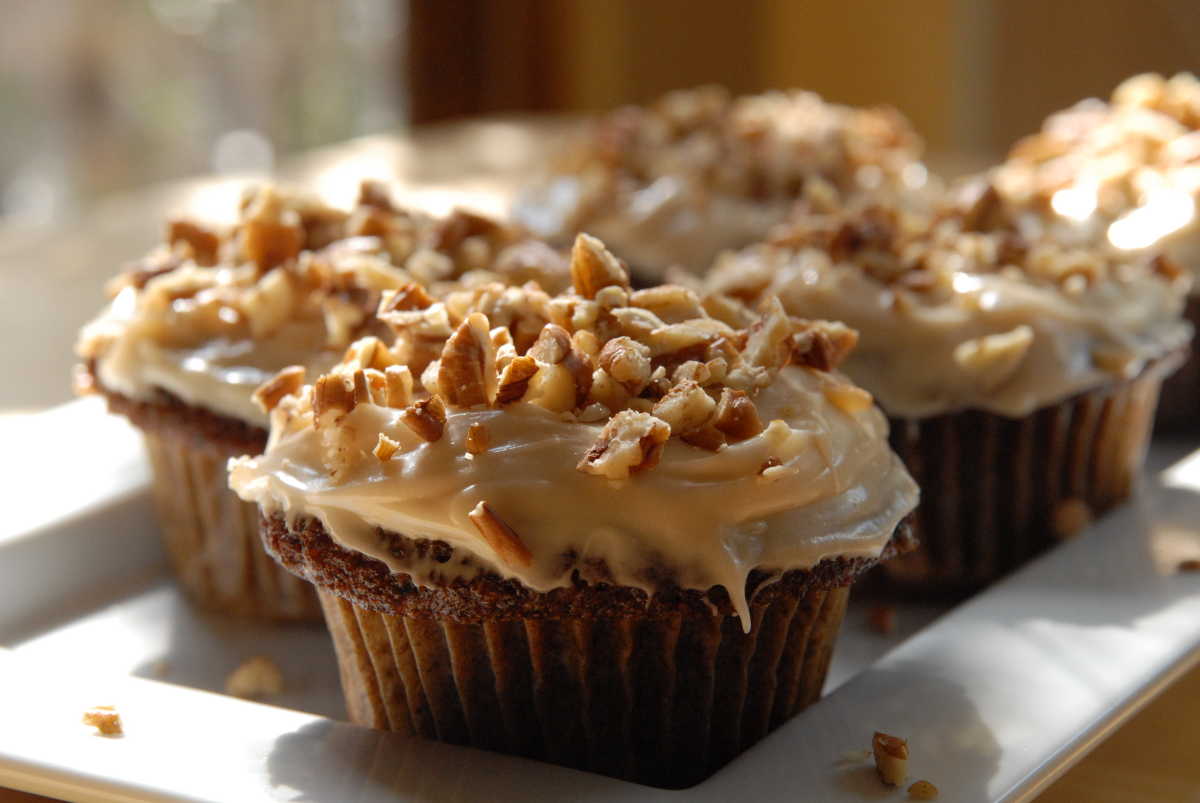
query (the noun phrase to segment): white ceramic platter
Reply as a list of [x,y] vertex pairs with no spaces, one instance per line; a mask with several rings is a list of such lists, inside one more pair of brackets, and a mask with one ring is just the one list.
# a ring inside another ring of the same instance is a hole
[[[946,802],[1027,800],[1200,656],[1200,574],[1175,572],[1181,560],[1200,557],[1200,454],[1181,461],[1187,449],[1168,444],[1155,447],[1150,474],[1138,499],[1016,575],[945,615],[935,608],[899,607],[899,632],[885,638],[867,628],[865,607],[852,607],[830,676],[830,694],[703,784],[681,792],[667,792],[533,762],[357,728],[337,721],[342,711],[330,647],[321,628],[241,625],[193,611],[169,583],[150,514],[144,465],[136,433],[89,399],[34,416],[0,420],[0,440],[16,458],[0,464],[0,486],[12,491],[0,529],[0,661],[0,785],[82,801],[284,801],[747,800],[859,801],[905,797],[880,785],[863,753],[876,729],[909,738],[911,777],[934,781]],[[272,707],[214,694],[241,660],[267,654],[284,670],[285,690]],[[126,728],[122,738],[101,738],[79,722],[84,708],[115,704]]]

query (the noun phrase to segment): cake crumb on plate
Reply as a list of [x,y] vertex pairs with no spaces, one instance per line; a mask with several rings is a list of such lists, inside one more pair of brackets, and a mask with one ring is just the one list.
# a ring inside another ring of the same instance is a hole
[[97,729],[100,736],[123,736],[123,729],[120,716],[112,705],[100,705],[88,709],[83,713],[82,722]]

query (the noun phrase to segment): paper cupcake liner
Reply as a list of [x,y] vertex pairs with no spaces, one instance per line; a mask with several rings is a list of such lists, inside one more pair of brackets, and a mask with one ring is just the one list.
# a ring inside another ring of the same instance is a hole
[[1191,345],[1191,354],[1176,373],[1164,381],[1155,426],[1160,432],[1181,433],[1194,433],[1200,429],[1200,356],[1196,356],[1200,348],[1200,297],[1194,295],[1189,297],[1185,310],[1185,316],[1195,329]]
[[152,466],[152,491],[164,540],[175,574],[188,595],[205,607],[226,613],[282,620],[319,620],[321,610],[312,586],[284,570],[263,549],[258,530],[258,507],[244,502],[226,485],[228,452],[214,445],[155,431],[142,430]]
[[737,617],[681,612],[666,616],[581,619],[522,619],[465,623],[372,612],[323,589],[320,598],[334,642],[350,717],[358,724],[519,755],[652,785],[679,788],[699,782],[819,697],[849,593],[848,586],[792,593],[753,607],[753,629],[745,634]]
[[1175,366],[1175,359],[1163,359],[1132,380],[1080,395],[1017,420],[975,410],[923,419],[891,419],[891,443],[923,491],[913,524],[920,546],[915,551],[882,564],[880,570],[891,585],[922,596],[952,595],[973,592],[1015,569],[1064,538],[1072,536],[1092,518],[1128,498],[1145,458],[1162,378]]

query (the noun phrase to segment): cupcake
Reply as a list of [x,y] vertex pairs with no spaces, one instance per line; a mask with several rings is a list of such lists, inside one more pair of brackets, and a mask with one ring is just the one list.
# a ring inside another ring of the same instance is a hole
[[[1005,163],[992,172],[993,209],[1028,234],[1053,236],[1068,244],[1111,249],[1131,255],[1162,253],[1194,276],[1200,269],[1200,228],[1195,209],[1200,196],[1200,83],[1193,75],[1181,73],[1169,79],[1153,74],[1135,76],[1117,87],[1108,103],[1092,98],[1048,118],[1041,130],[1015,144]],[[1192,360],[1164,386],[1159,425],[1194,430],[1200,422],[1200,361]],[[1200,305],[1194,285],[1185,313],[1194,326],[1200,323]]]
[[860,342],[843,366],[848,376],[872,394],[890,419],[890,440],[924,491],[915,519],[919,550],[883,568],[895,583],[924,594],[958,594],[975,590],[1016,567],[1127,496],[1144,457],[1160,383],[1180,363],[1191,329],[1181,316],[1190,280],[1168,258],[1068,246],[1052,236],[1029,239],[1017,227],[994,220],[981,232],[979,213],[990,202],[978,201],[970,211],[933,218],[882,207],[841,214],[800,216],[765,244],[722,256],[705,282],[709,304],[756,304],[761,297],[778,297],[789,314],[839,319],[861,332]]
[[570,257],[574,291],[552,296],[531,283],[517,289],[482,285],[433,298],[414,285],[385,295],[377,315],[396,331],[391,349],[372,336],[358,340],[336,368],[276,402],[265,454],[231,461],[230,484],[244,500],[259,505],[266,548],[289,569],[318,586],[337,651],[349,713],[356,723],[537,758],[644,783],[677,787],[698,782],[819,696],[851,582],[872,564],[911,546],[902,523],[917,501],[917,487],[887,444],[885,421],[864,393],[835,370],[856,336],[841,324],[791,319],[771,300],[744,326],[709,314],[691,291],[671,285],[631,292],[627,273],[596,239],[581,234]]
[[660,281],[666,268],[677,264],[694,269],[709,265],[718,252],[763,240],[770,228],[784,220],[797,199],[828,207],[861,198],[902,192],[915,202],[928,181],[928,173],[919,160],[922,145],[907,121],[892,108],[859,109],[827,103],[811,92],[793,91],[732,98],[724,89],[712,86],[670,93],[651,106],[622,108],[602,119],[539,180],[519,196],[513,216],[542,237],[567,243],[579,230],[594,234],[631,263],[638,280]]
[[[282,619],[320,618],[320,610],[312,588],[278,567],[259,547],[256,508],[241,502],[227,487],[225,462],[232,456],[259,453],[266,444],[268,418],[254,389],[286,367],[292,380],[330,368],[354,339],[380,325],[372,317],[380,292],[416,281],[435,284],[478,269],[477,278],[531,279],[528,265],[552,266],[556,255],[512,229],[464,212],[440,221],[394,208],[380,186],[367,184],[356,207],[349,213],[266,187],[246,195],[237,224],[225,232],[183,219],[168,224],[165,243],[113,281],[111,304],[81,332],[79,389],[103,394],[111,410],[126,416],[143,431],[153,470],[153,491],[169,556],[185,590],[198,602],[220,611]],[[562,277],[566,277],[566,259],[558,259]]]

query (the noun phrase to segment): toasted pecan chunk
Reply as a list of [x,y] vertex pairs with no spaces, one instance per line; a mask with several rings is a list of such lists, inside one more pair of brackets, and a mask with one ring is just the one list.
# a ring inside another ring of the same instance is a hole
[[855,385],[838,383],[825,386],[822,394],[841,411],[852,416],[871,408],[874,400],[869,392]]
[[82,716],[82,722],[86,725],[96,728],[100,735],[112,737],[123,735],[123,727],[119,713],[110,705],[101,705],[86,709]]
[[304,241],[304,233],[298,222],[293,223],[261,218],[249,218],[242,223],[240,234],[240,245],[243,258],[265,271],[297,257],[302,249]]
[[635,291],[629,297],[629,305],[645,309],[654,313],[667,324],[676,323],[704,317],[705,312],[698,296],[691,290],[679,285],[668,284]]
[[283,397],[297,392],[304,384],[306,369],[302,366],[290,366],[281,370],[271,379],[259,386],[252,395],[252,400],[264,412],[269,413],[276,407]]
[[408,406],[412,401],[414,382],[411,371],[407,365],[393,365],[387,367],[384,372],[386,387],[386,392],[383,398],[385,406],[392,408],[400,409]]
[[724,434],[732,441],[740,441],[753,437],[762,431],[763,427],[755,404],[744,391],[725,387],[712,417],[713,426]]
[[726,435],[710,423],[708,423],[700,427],[684,433],[680,436],[682,440],[690,445],[710,451],[719,451],[722,446],[726,445]]
[[434,246],[438,251],[447,252],[459,247],[467,239],[480,236],[488,236],[499,230],[500,226],[496,221],[463,209],[456,209],[436,227],[434,238]]
[[503,562],[511,566],[522,567],[529,566],[532,562],[532,554],[515,531],[496,514],[486,502],[480,501],[468,515],[483,538],[496,553]]
[[443,436],[446,420],[446,409],[441,399],[435,395],[430,398],[418,401],[404,410],[400,415],[400,420],[426,442],[435,442]]
[[823,371],[835,370],[858,343],[858,332],[839,322],[819,321],[804,321],[799,324],[800,328],[791,337],[791,359],[796,364],[811,367]]
[[180,219],[173,219],[168,222],[166,240],[173,246],[179,243],[185,243],[190,247],[193,258],[197,264],[204,266],[211,266],[216,264],[220,243],[220,238],[216,233],[194,222]]
[[467,432],[465,440],[465,447],[467,452],[473,455],[477,455],[486,452],[489,447],[489,433],[485,424],[481,422],[475,422],[470,425]]
[[621,336],[609,340],[600,351],[598,363],[605,371],[631,395],[638,396],[649,382],[652,370],[651,352],[648,346],[627,336]]
[[527,392],[531,378],[538,372],[538,366],[536,360],[526,354],[514,358],[503,369],[500,374],[495,402],[498,406],[512,403],[520,400]]
[[379,433],[376,445],[371,452],[376,458],[382,462],[389,461],[399,448],[400,444],[383,433]]
[[553,323],[547,323],[543,328],[537,339],[526,353],[539,362],[551,364],[557,364],[565,360],[571,349],[572,344],[570,334],[563,328]]
[[690,380],[685,380],[671,388],[654,406],[652,411],[653,415],[669,425],[673,434],[682,434],[699,428],[711,419],[717,404],[700,385]]
[[652,468],[658,463],[671,431],[669,425],[650,414],[631,410],[625,410],[614,415],[604,427],[599,437],[577,466],[578,470],[607,477],[611,479],[624,479],[635,473]]
[[495,396],[497,381],[495,366],[495,349],[492,343],[488,318],[480,312],[471,314],[463,321],[444,345],[438,366],[437,381],[438,394],[452,407],[467,408],[489,404]]
[[884,784],[890,786],[898,786],[904,781],[907,775],[908,746],[906,740],[884,733],[876,731],[873,736],[872,747],[877,773]]
[[352,385],[348,384],[345,377],[340,374],[328,374],[318,378],[314,386],[313,405],[314,420],[317,427],[321,427],[324,423],[341,416],[353,410],[357,403]]
[[597,239],[585,233],[580,233],[576,238],[571,252],[570,267],[572,282],[577,293],[588,300],[594,298],[603,287],[616,286],[629,290],[629,280],[628,275],[617,258]]

